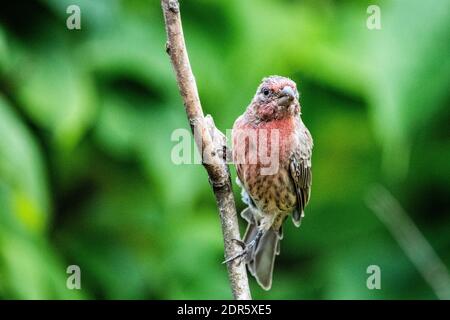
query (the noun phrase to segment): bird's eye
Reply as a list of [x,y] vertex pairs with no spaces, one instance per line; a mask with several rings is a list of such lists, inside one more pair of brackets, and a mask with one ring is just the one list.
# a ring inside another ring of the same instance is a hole
[[270,92],[269,89],[263,89],[263,94],[266,96],[268,96]]

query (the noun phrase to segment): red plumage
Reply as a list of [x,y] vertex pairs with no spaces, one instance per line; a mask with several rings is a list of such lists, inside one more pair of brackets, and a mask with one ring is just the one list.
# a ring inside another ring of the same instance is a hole
[[244,253],[249,270],[265,290],[270,289],[275,255],[279,254],[279,241],[282,237],[282,225],[286,217],[291,214],[295,225],[299,227],[304,208],[309,201],[311,181],[311,171],[312,137],[300,118],[300,108],[298,91],[294,82],[288,78],[277,76],[271,76],[263,80],[247,110],[235,122],[232,135],[233,143],[233,158],[242,190],[244,202],[249,205],[241,214],[249,223],[244,240],[246,246]]

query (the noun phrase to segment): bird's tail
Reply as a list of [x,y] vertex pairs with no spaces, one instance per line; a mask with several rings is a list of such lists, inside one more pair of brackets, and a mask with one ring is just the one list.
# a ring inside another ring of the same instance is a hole
[[[251,249],[247,256],[246,262],[250,273],[254,276],[258,283],[263,289],[268,290],[271,288],[275,256],[280,254],[280,241],[282,237],[281,230],[279,232],[271,228],[264,232],[261,237]],[[258,227],[250,208],[246,208],[241,214],[243,218],[247,220],[248,224],[246,232],[244,236],[244,241],[247,245],[254,240],[258,232]]]

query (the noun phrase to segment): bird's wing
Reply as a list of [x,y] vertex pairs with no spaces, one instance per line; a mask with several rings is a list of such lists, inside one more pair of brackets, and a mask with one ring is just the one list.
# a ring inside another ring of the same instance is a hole
[[301,220],[304,215],[304,209],[309,200],[312,180],[311,162],[312,146],[312,139],[306,128],[300,140],[299,147],[294,152],[291,157],[290,164],[290,173],[295,186],[297,198],[297,208],[292,215],[292,220],[297,227],[300,226]]

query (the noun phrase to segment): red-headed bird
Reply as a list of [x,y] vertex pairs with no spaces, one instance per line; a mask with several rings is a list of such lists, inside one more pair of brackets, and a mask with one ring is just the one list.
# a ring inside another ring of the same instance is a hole
[[254,276],[261,287],[267,290],[271,288],[275,256],[280,253],[280,241],[283,237],[282,226],[288,215],[292,214],[292,220],[295,226],[299,227],[304,214],[304,209],[309,200],[312,176],[311,171],[311,160],[313,141],[310,133],[301,120],[301,109],[296,83],[287,78],[279,76],[271,76],[263,79],[246,111],[235,121],[232,134],[233,146],[233,161],[236,167],[238,178],[238,183],[242,188],[242,198],[248,206],[240,215],[249,223],[242,244],[243,252],[227,260],[227,262],[239,257],[244,258],[250,273]]

